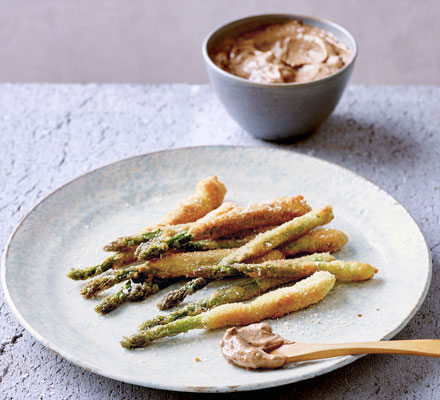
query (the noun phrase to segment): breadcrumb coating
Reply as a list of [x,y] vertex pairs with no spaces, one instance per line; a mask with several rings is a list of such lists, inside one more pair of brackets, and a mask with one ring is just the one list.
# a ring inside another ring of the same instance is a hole
[[252,240],[236,250],[227,257],[222,260],[222,264],[228,264],[241,262],[250,257],[255,257],[263,254],[290,240],[294,240],[318,226],[329,223],[333,218],[332,206],[328,205],[323,208],[316,211],[313,210],[305,214],[292,219],[277,227],[258,235]]
[[[144,272],[148,272],[149,268],[153,268],[155,276],[163,278],[168,278],[184,276],[185,277],[197,277],[195,272],[199,267],[207,265],[216,265],[226,256],[233,251],[230,249],[219,249],[217,250],[213,250],[200,252],[182,253],[171,254],[158,259],[149,261],[145,265]],[[284,254],[277,250],[275,250],[266,254],[262,257],[250,260],[249,262],[261,263],[267,261],[284,259]]]
[[189,233],[194,240],[209,238],[213,239],[230,236],[233,233],[249,229],[270,225],[278,225],[310,211],[311,209],[307,204],[302,196],[294,197],[282,197],[276,198],[268,202],[253,204],[246,207],[237,207],[223,215],[211,218],[205,218],[193,224],[189,230]]
[[189,222],[193,222],[197,220],[218,207],[222,204],[226,192],[226,188],[224,184],[218,180],[217,176],[212,176],[199,181],[196,185],[194,194],[185,199],[173,210],[160,220],[157,226],[184,224]]
[[292,256],[303,253],[310,253],[333,252],[339,251],[348,241],[348,237],[343,231],[332,229],[317,229],[319,230],[312,231],[305,234],[296,240],[285,244],[279,248],[286,256]]

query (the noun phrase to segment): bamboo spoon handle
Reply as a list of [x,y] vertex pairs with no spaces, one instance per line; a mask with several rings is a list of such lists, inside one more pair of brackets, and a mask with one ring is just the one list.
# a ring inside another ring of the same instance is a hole
[[440,340],[433,340],[403,340],[370,342],[345,343],[337,344],[311,344],[301,343],[285,344],[270,353],[273,355],[282,355],[287,356],[287,362],[294,362],[319,359],[338,356],[364,354],[383,354],[387,353],[425,356],[434,357],[440,357]]

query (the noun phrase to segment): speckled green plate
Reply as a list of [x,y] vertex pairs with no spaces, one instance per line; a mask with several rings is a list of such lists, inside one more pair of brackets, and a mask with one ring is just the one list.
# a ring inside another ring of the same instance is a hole
[[[356,284],[338,284],[325,300],[307,309],[270,322],[275,331],[289,339],[320,342],[369,341],[390,338],[401,330],[421,305],[428,289],[431,273],[431,258],[422,233],[407,211],[392,197],[370,182],[339,166],[308,156],[271,149],[228,147],[199,147],[152,153],[115,163],[87,174],[60,188],[37,205],[23,220],[11,237],[2,261],[2,284],[9,304],[22,324],[42,343],[75,364],[107,377],[143,386],[180,391],[221,392],[266,388],[310,378],[338,368],[355,360],[352,356],[303,363],[272,371],[255,372],[238,369],[226,363],[220,355],[218,342],[224,330],[209,332],[197,331],[162,340],[147,348],[134,351],[126,351],[118,344],[122,336],[134,333],[141,322],[157,314],[156,304],[163,293],[158,294],[143,302],[127,304],[103,318],[92,310],[99,300],[84,300],[78,292],[83,284],[66,279],[66,274],[71,267],[93,265],[105,257],[102,246],[113,238],[133,232],[156,221],[183,198],[193,192],[195,181],[215,173],[228,186],[227,200],[245,204],[283,195],[303,194],[313,208],[329,203],[333,205],[336,218],[330,226],[346,231],[351,241],[339,254],[339,258],[365,261],[380,269],[373,281]],[[214,290],[216,284],[189,299],[199,298]]]

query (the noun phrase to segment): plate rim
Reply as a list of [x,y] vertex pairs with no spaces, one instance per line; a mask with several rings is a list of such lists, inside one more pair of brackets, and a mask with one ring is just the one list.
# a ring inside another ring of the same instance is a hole
[[30,215],[47,200],[56,193],[73,183],[100,170],[139,158],[143,158],[162,153],[169,153],[179,151],[196,151],[200,149],[218,149],[222,148],[230,150],[237,149],[261,150],[275,153],[282,152],[329,164],[343,171],[350,173],[372,185],[395,201],[396,205],[402,207],[403,211],[409,216],[420,234],[427,253],[428,269],[428,274],[422,293],[414,307],[405,319],[392,331],[380,340],[389,340],[400,332],[414,316],[423,304],[429,291],[432,278],[432,254],[424,234],[419,225],[409,210],[399,201],[386,190],[357,172],[333,162],[312,155],[301,153],[295,150],[288,150],[275,147],[236,145],[203,145],[199,146],[179,147],[170,149],[166,149],[130,156],[93,169],[72,179],[58,187],[38,201],[19,221],[8,238],[2,257],[0,268],[0,276],[5,299],[13,313],[23,327],[38,341],[44,346],[56,354],[64,358],[76,366],[83,368],[93,373],[118,381],[145,387],[170,391],[189,392],[220,393],[249,391],[276,387],[314,378],[340,368],[353,362],[366,355],[347,356],[339,357],[337,362],[305,377],[281,378],[259,384],[251,383],[238,386],[185,386],[169,384],[146,384],[138,379],[126,380],[115,374],[108,372],[72,356],[67,352],[50,342],[28,323],[15,305],[9,292],[6,280],[6,264],[11,245],[16,234]]

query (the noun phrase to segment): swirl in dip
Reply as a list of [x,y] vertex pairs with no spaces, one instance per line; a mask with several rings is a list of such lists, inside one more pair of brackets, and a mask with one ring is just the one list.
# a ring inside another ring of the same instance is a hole
[[257,29],[243,33],[234,38],[223,41],[209,55],[216,65],[228,72],[239,77],[260,83],[299,83],[308,82],[326,77],[336,72],[350,61],[351,55],[347,46],[338,42],[334,36],[324,30],[304,24],[299,20],[294,20],[284,23],[267,25]]

